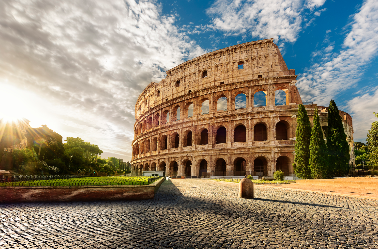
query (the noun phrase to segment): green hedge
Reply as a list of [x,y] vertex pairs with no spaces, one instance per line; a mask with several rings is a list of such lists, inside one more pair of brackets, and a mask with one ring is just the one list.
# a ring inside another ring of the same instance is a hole
[[79,178],[65,179],[43,180],[28,181],[10,182],[0,183],[0,187],[11,186],[17,187],[18,186],[95,186],[118,185],[147,185],[154,182],[157,179],[154,177],[140,176],[142,177],[120,177],[91,177]]

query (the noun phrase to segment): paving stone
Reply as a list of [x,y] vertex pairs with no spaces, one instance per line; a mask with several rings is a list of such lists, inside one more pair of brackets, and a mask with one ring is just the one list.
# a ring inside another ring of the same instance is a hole
[[238,184],[229,183],[226,185],[215,181],[195,179],[175,179],[163,183],[153,200],[122,202],[82,202],[58,203],[0,204],[0,236],[4,243],[0,244],[0,248],[10,249],[21,248],[143,248],[151,249],[172,248],[321,248],[378,248],[378,201],[293,190],[278,189],[260,185],[255,185],[255,199],[238,199]]

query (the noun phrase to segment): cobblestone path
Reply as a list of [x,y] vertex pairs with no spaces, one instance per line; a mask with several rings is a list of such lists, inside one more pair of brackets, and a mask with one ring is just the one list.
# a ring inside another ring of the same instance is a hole
[[238,184],[194,179],[175,180],[163,182],[154,200],[121,202],[37,203],[5,205],[0,203],[0,248],[378,248],[378,201],[372,200],[285,189],[256,185],[255,200],[238,199]]

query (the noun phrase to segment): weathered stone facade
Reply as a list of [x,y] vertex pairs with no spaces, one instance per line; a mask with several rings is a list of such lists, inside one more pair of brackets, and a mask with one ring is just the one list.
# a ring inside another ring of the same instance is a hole
[[[135,137],[132,143],[133,150],[132,159],[133,169],[139,173],[143,170],[164,170],[168,176],[241,176],[246,174],[272,176],[277,169],[281,169],[287,175],[293,174],[293,169],[296,117],[298,106],[302,101],[297,88],[295,70],[288,69],[278,48],[272,38],[233,46],[205,54],[181,64],[167,72],[167,77],[158,83],[153,82],[147,86],[137,100],[136,107]],[[353,140],[352,119],[348,114],[341,112],[351,143]],[[261,106],[254,105],[254,98],[258,92],[266,94],[265,105]],[[286,99],[284,105],[275,105],[277,90],[283,91]],[[327,107],[319,107],[322,126],[327,126]],[[312,121],[316,104],[304,105]]]

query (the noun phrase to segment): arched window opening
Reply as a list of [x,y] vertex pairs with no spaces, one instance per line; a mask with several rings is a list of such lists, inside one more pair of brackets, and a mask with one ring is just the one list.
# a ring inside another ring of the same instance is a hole
[[200,145],[207,145],[208,143],[208,131],[207,129],[203,129],[201,132]]
[[221,158],[216,161],[215,174],[215,176],[226,176],[226,163],[224,159]]
[[157,90],[157,96],[160,96],[160,90]]
[[151,171],[157,171],[156,167],[156,163],[154,161],[151,165]]
[[238,70],[243,69],[244,65],[244,62],[240,61],[238,64],[238,69],[240,69]]
[[281,90],[276,90],[275,93],[275,106],[286,105],[286,95],[285,91]]
[[204,72],[203,70],[202,77],[202,78],[206,78],[208,76],[207,71],[206,69]]
[[141,142],[140,147],[140,154],[144,154],[144,142]]
[[254,169],[255,175],[260,176],[266,176],[267,174],[267,162],[265,158],[266,157],[259,157],[254,160]]
[[219,128],[218,128],[216,136],[216,144],[225,143],[226,143],[226,136],[227,138],[226,132],[226,128],[222,126]]
[[276,140],[288,140],[288,125],[286,121],[281,121],[276,124]]
[[290,159],[286,156],[281,156],[277,158],[276,166],[276,170],[280,170],[285,173],[283,174],[286,176],[288,176],[290,173],[289,167],[290,165]]
[[246,107],[246,95],[243,93],[239,94],[235,97],[235,109],[245,109]]
[[261,107],[266,106],[266,94],[262,91],[258,91],[260,92],[255,93],[254,98],[254,106],[257,107]]
[[244,158],[238,157],[240,158],[235,159],[234,164],[234,176],[245,176],[246,174],[246,160]]
[[179,135],[177,132],[173,134],[172,137],[172,143],[171,141],[172,148],[178,148],[179,146]]
[[185,164],[185,175],[186,177],[190,177],[191,175],[191,168],[192,162],[189,160],[187,160]]
[[177,105],[175,109],[176,115],[176,121],[179,121],[180,119],[180,107],[178,106]]
[[158,171],[164,171],[164,177],[166,173],[166,163],[164,162],[162,162],[159,164]]
[[155,126],[159,126],[160,125],[159,118],[160,120],[160,115],[158,114],[156,114],[154,120],[154,124]]
[[162,123],[165,124],[169,122],[169,111],[165,111],[163,115],[163,119]]
[[150,164],[146,163],[143,168],[143,171],[148,171],[149,169],[149,165]]
[[152,141],[152,151],[156,151],[157,149],[157,137],[154,137]]
[[205,114],[209,114],[209,100],[206,100],[202,102],[201,111],[201,115]]
[[176,161],[172,161],[174,162],[171,162],[170,167],[172,175],[173,176],[177,176],[178,172],[178,165]]
[[152,127],[152,117],[150,116],[147,120],[147,129],[151,129]]
[[147,139],[144,144],[145,144],[145,153],[151,152],[150,151],[150,140]]
[[176,87],[179,87],[180,85],[180,80],[177,80],[175,84]]
[[192,146],[192,133],[190,130],[186,135],[185,139],[185,143],[184,147],[188,146]]
[[266,141],[267,139],[267,130],[265,124],[261,123],[257,124],[256,124],[254,128],[254,141]]
[[207,161],[203,159],[200,163],[200,167],[199,176],[202,177],[207,177]]
[[193,110],[194,106],[192,102],[188,107],[188,117],[192,117],[193,115]]
[[167,135],[163,135],[161,138],[161,150],[166,150],[167,148],[168,142],[167,144],[168,140]]
[[220,97],[217,101],[217,111],[227,111],[227,98],[223,96],[224,97]]
[[234,142],[246,142],[246,127],[243,125],[239,125],[235,128],[234,133]]

